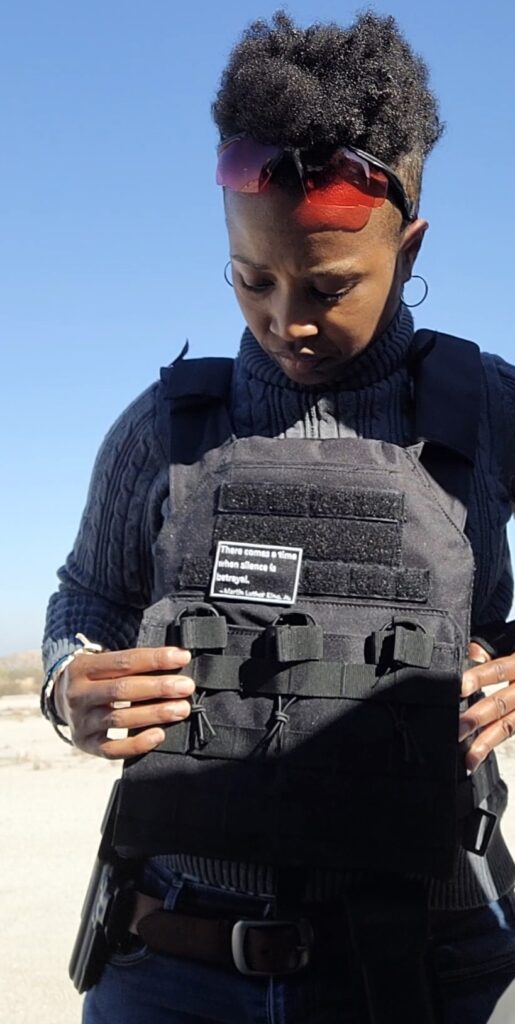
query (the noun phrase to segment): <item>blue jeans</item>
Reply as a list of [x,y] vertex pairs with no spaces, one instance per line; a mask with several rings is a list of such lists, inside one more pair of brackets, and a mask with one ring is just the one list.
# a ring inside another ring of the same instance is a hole
[[[336,967],[313,966],[298,974],[271,978],[251,977],[200,962],[161,955],[142,945],[130,953],[113,955],[97,985],[85,997],[83,1024],[358,1024],[352,980],[344,960]],[[487,1024],[496,1003],[515,976],[515,895],[511,895],[477,910],[433,913],[432,922],[436,967],[443,1010],[442,1024]],[[178,879],[159,894],[164,897],[166,909],[172,910],[180,898],[185,880]],[[187,881],[187,886],[205,903],[214,902],[220,908],[220,892]]]

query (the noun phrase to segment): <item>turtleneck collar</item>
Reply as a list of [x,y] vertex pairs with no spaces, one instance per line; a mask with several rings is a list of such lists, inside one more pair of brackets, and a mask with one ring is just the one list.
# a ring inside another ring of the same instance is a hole
[[327,392],[333,390],[356,390],[373,384],[388,377],[397,370],[404,361],[412,340],[414,329],[412,316],[409,309],[401,303],[397,312],[384,333],[349,363],[344,377],[333,386],[328,384],[307,388],[290,380],[273,360],[265,353],[248,328],[243,333],[238,361],[238,369],[248,378],[253,378],[277,387],[302,392],[308,391]]

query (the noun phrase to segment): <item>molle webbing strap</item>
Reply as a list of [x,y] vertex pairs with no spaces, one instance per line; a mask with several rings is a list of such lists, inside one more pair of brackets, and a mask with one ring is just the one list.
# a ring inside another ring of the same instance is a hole
[[[428,471],[446,492],[457,497],[466,509],[477,447],[482,385],[484,373],[478,346],[474,343],[440,333],[422,330],[415,333],[410,354],[415,390],[415,422],[417,439],[428,442],[421,458]],[[455,459],[449,459],[449,450],[454,453]]]
[[198,648],[209,649],[224,649],[227,645],[228,635],[226,618],[222,616],[212,616],[201,615],[197,616],[188,616],[180,621],[180,646],[192,651]]
[[362,701],[363,697],[428,706],[455,707],[458,685],[456,674],[406,668],[380,675],[376,666],[367,664],[346,664],[324,661],[307,661],[295,664],[282,664],[272,660],[201,654],[193,660],[190,670],[198,690],[239,692],[244,696],[268,696],[277,695],[334,699],[349,698]]
[[432,636],[411,630],[401,626],[396,626],[395,633],[393,655],[393,661],[400,664],[416,666],[423,668],[430,668],[434,649],[434,640]]
[[271,648],[275,648],[275,656],[279,662],[287,662],[313,660],[321,660],[323,656],[323,650],[324,636],[322,627],[315,625],[295,625],[286,624],[268,627],[267,636]]

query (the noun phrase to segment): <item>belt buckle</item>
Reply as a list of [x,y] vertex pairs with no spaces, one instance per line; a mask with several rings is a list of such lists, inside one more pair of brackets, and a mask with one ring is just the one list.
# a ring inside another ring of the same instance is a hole
[[239,920],[233,926],[231,938],[231,949],[234,963],[239,972],[245,975],[262,976],[269,976],[275,972],[269,970],[263,971],[254,969],[248,962],[245,950],[245,940],[250,929],[270,930],[284,928],[296,928],[298,933],[298,945],[291,947],[298,953],[298,961],[294,967],[279,973],[284,974],[291,974],[296,973],[308,965],[310,960],[314,942],[313,928],[307,919],[299,919],[294,921],[278,920],[266,921],[262,920]]

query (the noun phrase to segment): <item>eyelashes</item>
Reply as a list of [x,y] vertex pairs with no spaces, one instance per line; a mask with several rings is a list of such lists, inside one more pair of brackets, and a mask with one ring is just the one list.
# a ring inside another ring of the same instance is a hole
[[[321,291],[314,286],[309,286],[309,293],[312,298],[324,305],[334,305],[341,301],[351,290],[356,282],[354,282],[336,292],[332,293],[326,293]],[[266,293],[266,291],[273,287],[273,282],[266,282],[256,285],[248,283],[240,275],[239,280],[242,289],[256,295],[261,295]]]

